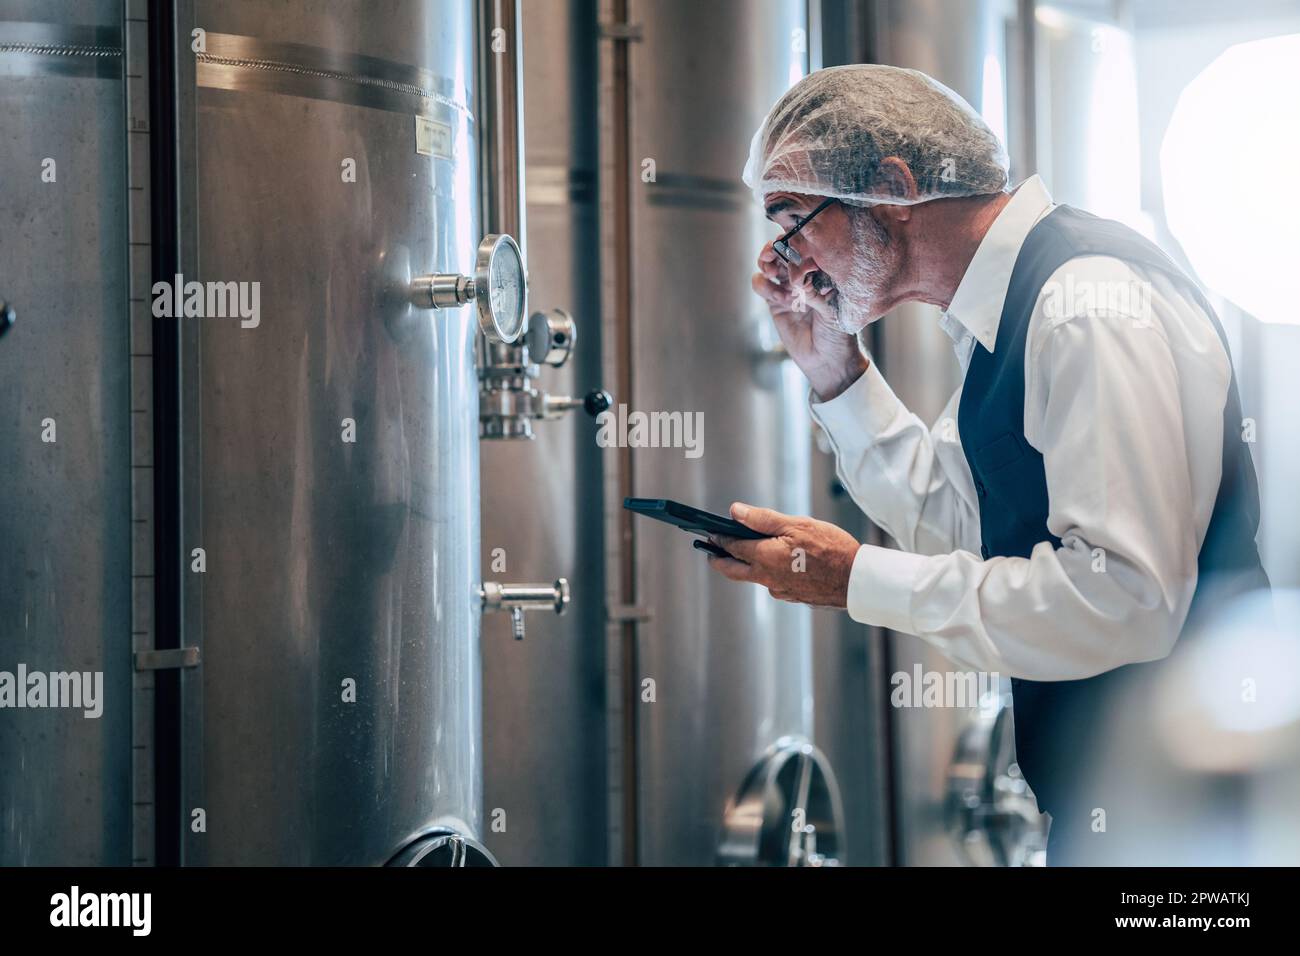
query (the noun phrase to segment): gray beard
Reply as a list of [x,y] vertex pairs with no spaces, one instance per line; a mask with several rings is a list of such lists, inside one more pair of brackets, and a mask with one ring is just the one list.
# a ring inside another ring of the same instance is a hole
[[887,233],[866,210],[854,210],[850,214],[852,243],[859,252],[849,273],[841,283],[837,283],[833,323],[838,330],[846,334],[855,335],[873,321],[876,306],[888,277],[891,250]]

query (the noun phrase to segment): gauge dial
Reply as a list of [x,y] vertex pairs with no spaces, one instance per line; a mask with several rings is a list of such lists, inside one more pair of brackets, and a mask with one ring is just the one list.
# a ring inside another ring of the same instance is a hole
[[506,343],[514,343],[522,333],[527,313],[527,281],[521,253],[515,241],[509,235],[488,235],[479,246],[476,274],[477,296],[481,328],[491,337]]

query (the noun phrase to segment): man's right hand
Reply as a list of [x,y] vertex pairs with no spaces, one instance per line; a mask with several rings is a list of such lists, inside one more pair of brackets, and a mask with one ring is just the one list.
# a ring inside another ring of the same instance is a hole
[[773,250],[770,241],[760,252],[757,271],[752,280],[752,288],[768,305],[780,337],[788,353],[807,378],[818,400],[827,401],[839,395],[861,376],[869,364],[858,345],[857,336],[842,332],[834,323],[835,310],[828,301],[828,293],[818,292],[809,280],[796,289],[792,284],[788,266]]

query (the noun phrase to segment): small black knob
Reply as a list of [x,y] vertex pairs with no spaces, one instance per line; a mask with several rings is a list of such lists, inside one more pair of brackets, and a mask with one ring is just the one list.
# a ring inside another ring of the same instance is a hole
[[13,308],[6,301],[0,301],[0,337],[3,337],[16,320],[16,314]]
[[583,400],[583,409],[594,418],[611,407],[613,400],[611,395],[603,389],[596,389],[587,393]]

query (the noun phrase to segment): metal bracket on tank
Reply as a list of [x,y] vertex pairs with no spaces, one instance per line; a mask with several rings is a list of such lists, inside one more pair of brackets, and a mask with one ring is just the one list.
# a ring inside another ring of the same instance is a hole
[[133,665],[137,671],[184,669],[196,667],[201,663],[200,649],[196,646],[135,652]]
[[639,605],[619,604],[608,608],[607,617],[609,621],[626,622],[648,622],[654,618],[654,609]]
[[511,616],[513,634],[516,640],[522,640],[525,635],[524,612],[534,610],[551,610],[557,615],[564,615],[570,601],[570,591],[567,579],[559,578],[552,584],[502,584],[495,582],[484,582],[480,592],[481,605],[484,612],[495,611],[508,611]]
[[600,38],[629,42],[640,42],[643,38],[643,30],[641,24],[627,23],[601,23],[599,27]]

